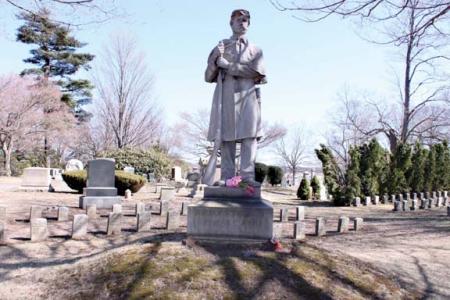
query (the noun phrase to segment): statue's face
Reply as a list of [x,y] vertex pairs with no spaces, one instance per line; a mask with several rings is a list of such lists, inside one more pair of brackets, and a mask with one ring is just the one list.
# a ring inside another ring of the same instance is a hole
[[234,34],[241,35],[245,34],[247,32],[249,25],[249,18],[245,16],[241,15],[240,16],[234,17],[231,22],[231,27]]

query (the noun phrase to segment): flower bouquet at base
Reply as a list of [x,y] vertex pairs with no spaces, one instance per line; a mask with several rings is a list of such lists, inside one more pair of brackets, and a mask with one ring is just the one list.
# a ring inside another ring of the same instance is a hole
[[246,195],[249,196],[253,196],[255,192],[255,188],[247,183],[248,182],[243,181],[241,176],[235,176],[231,178],[226,180],[225,185],[226,187],[239,188],[243,189],[244,190]]

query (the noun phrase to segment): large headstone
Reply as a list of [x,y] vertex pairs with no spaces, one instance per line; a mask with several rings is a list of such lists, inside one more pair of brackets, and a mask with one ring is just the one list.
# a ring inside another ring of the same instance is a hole
[[114,159],[103,158],[89,161],[87,174],[88,172],[87,186],[84,190],[84,195],[80,197],[80,208],[86,208],[87,205],[91,204],[95,204],[97,208],[112,208],[113,205],[121,202],[121,197],[117,195],[117,188],[115,188],[115,163]]
[[27,191],[49,191],[51,177],[50,179],[50,168],[32,167],[29,168],[25,168],[23,172],[21,185],[20,190]]

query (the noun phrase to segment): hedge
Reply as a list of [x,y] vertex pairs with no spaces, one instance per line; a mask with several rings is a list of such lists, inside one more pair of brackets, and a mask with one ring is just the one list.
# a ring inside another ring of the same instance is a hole
[[[119,195],[124,195],[126,189],[130,189],[132,193],[136,193],[144,186],[146,181],[144,177],[139,175],[128,173],[123,171],[119,171],[115,170],[115,186],[117,189]],[[70,188],[79,192],[81,194],[86,186],[87,178],[87,170],[80,170],[78,171],[68,171],[62,174],[64,180]]]

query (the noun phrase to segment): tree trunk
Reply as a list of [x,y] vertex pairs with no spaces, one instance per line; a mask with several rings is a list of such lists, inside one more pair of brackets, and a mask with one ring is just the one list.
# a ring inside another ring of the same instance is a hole
[[295,179],[296,171],[294,167],[292,172],[293,178],[292,184],[295,188]]
[[12,175],[11,168],[11,152],[12,154],[11,147],[9,149],[5,143],[2,148],[3,152],[4,162],[5,175],[9,177]]

